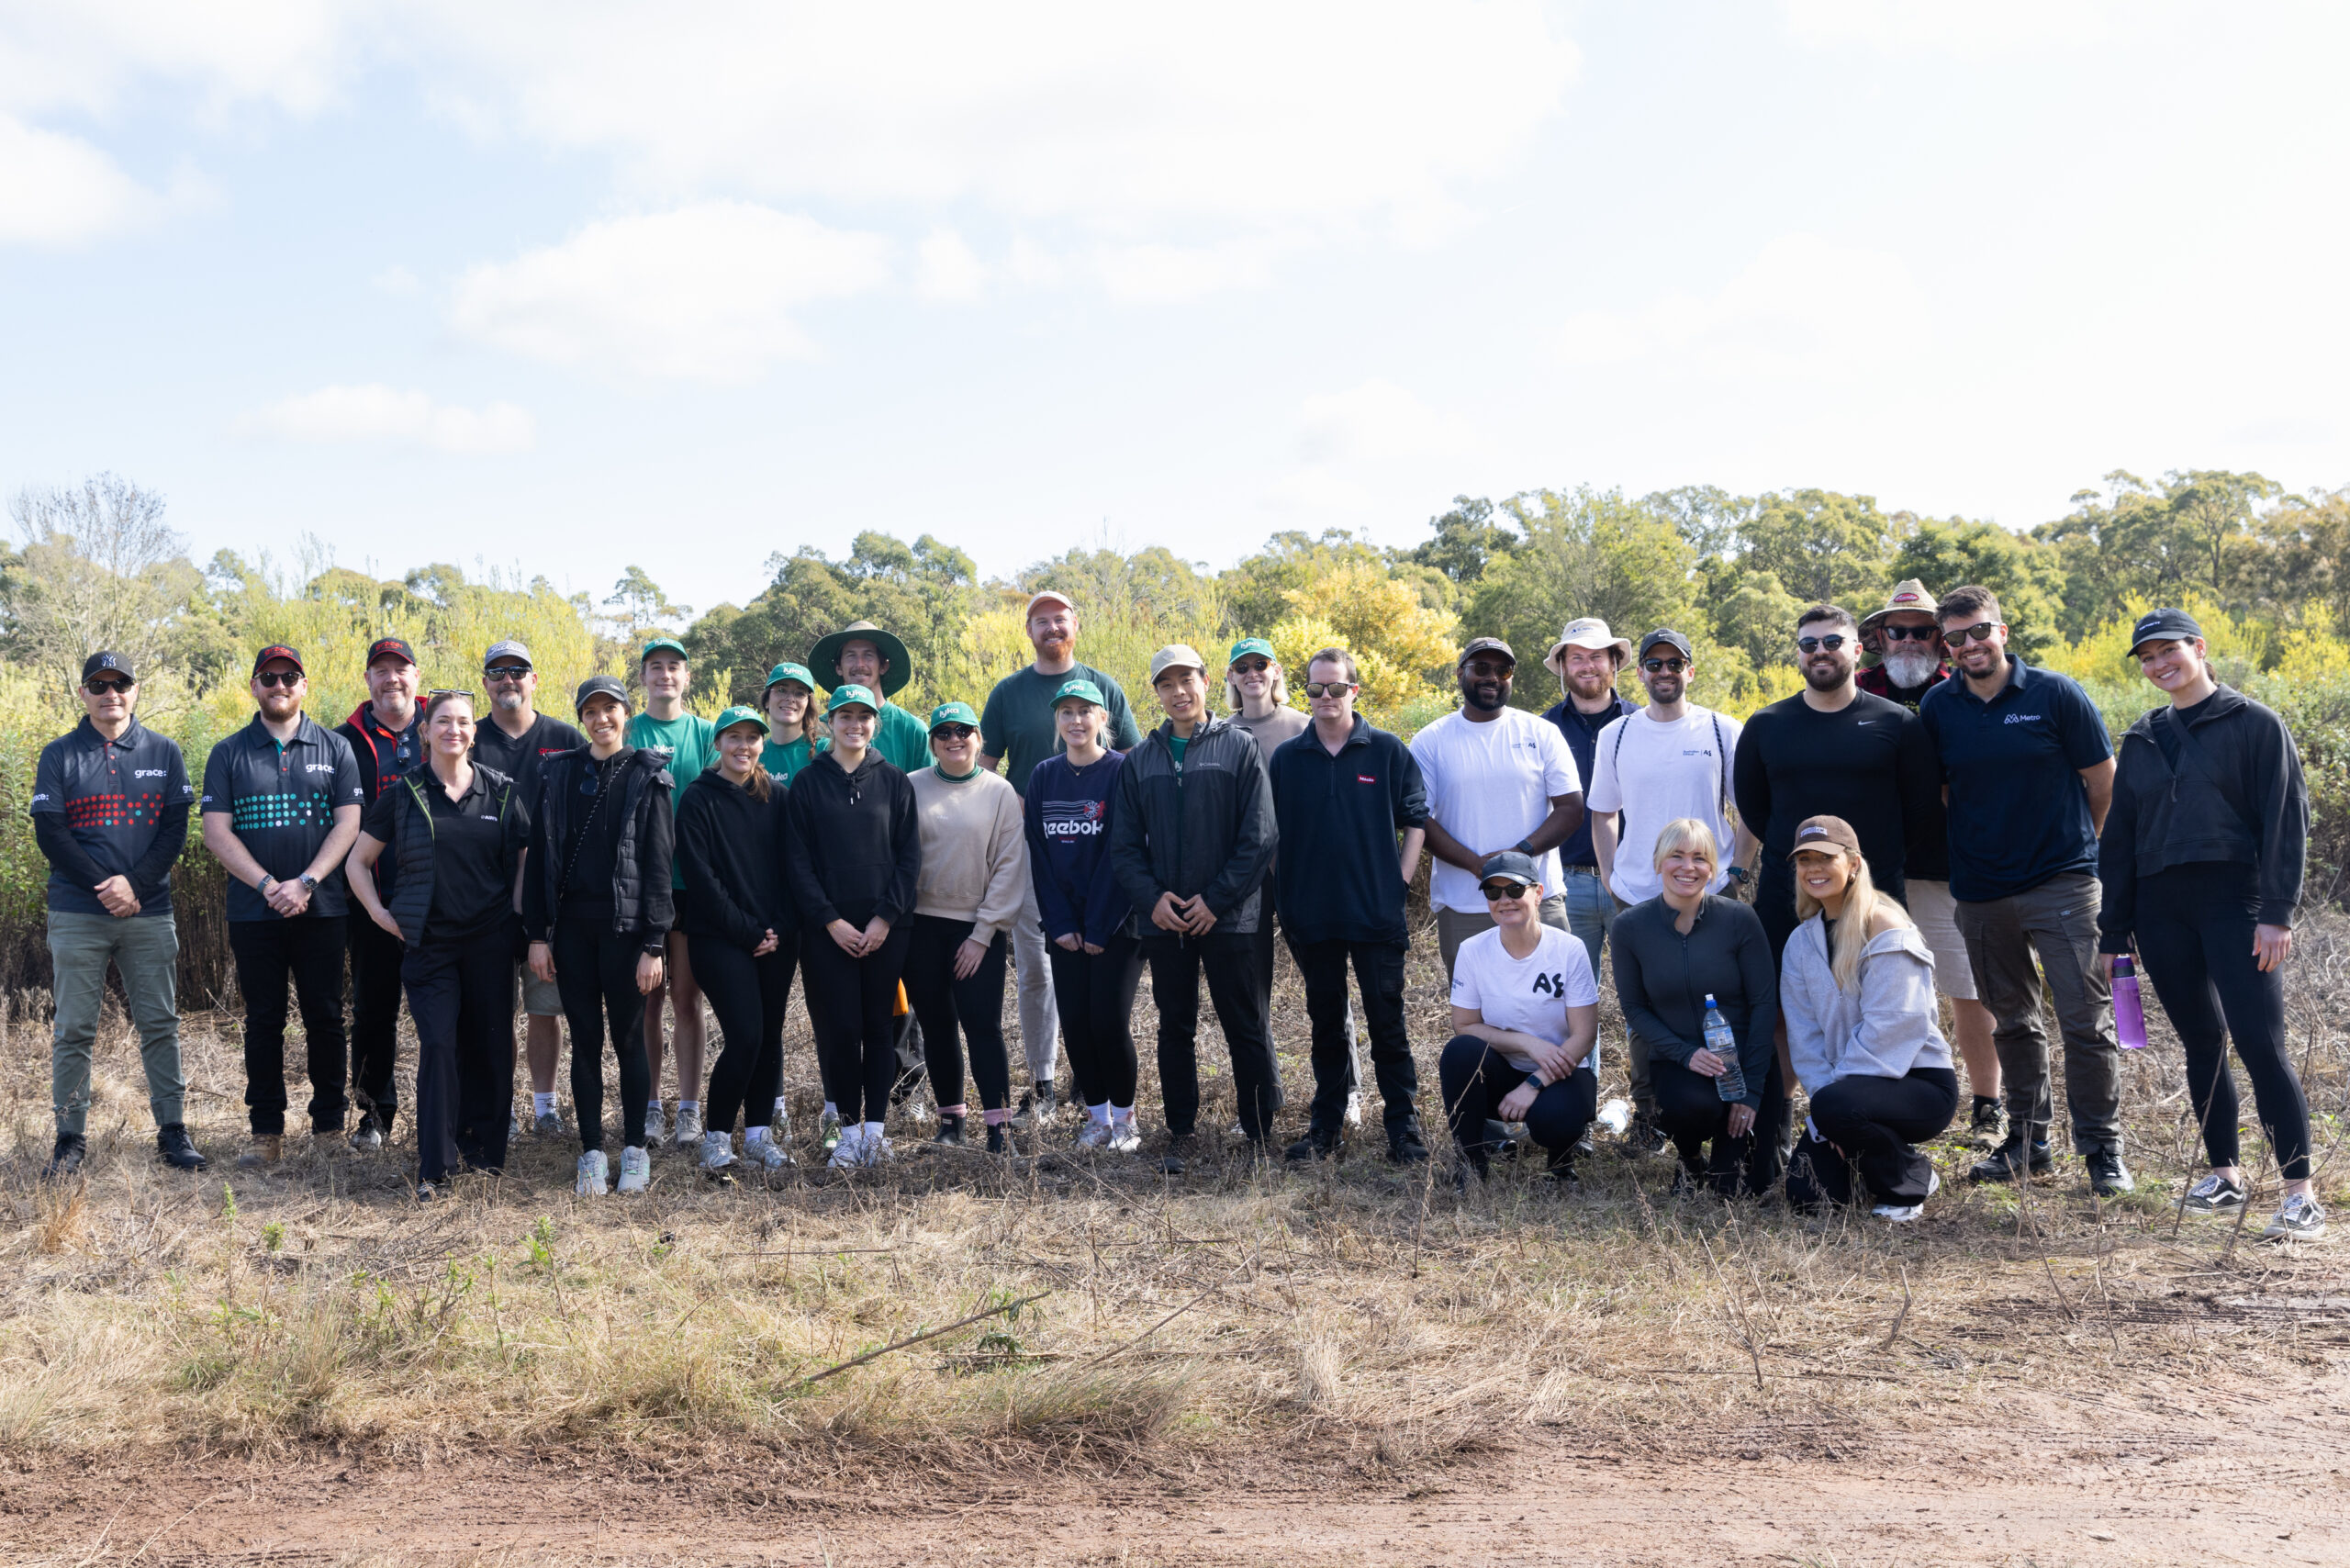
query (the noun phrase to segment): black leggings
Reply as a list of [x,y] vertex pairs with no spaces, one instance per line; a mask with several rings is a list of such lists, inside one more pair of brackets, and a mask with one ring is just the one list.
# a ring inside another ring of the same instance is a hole
[[2139,880],[2134,931],[2146,973],[2184,1047],[2189,1092],[2211,1166],[2239,1165],[2239,1096],[2225,1055],[2230,1036],[2252,1081],[2259,1120],[2285,1180],[2309,1178],[2311,1137],[2307,1100],[2287,1054],[2281,969],[2261,973],[2252,952],[2256,914],[2255,868],[2227,863],[2196,863],[2176,867]]
[[1136,1098],[1138,1071],[1136,1047],[1132,1030],[1132,1013],[1143,972],[1138,938],[1113,935],[1098,955],[1067,949],[1049,942],[1047,951],[1061,1032],[1080,1099],[1089,1106],[1105,1103],[1131,1109]]
[[[1455,1142],[1479,1169],[1483,1169],[1488,1155],[1487,1125],[1500,1101],[1526,1081],[1530,1073],[1511,1064],[1500,1051],[1477,1036],[1462,1035],[1449,1041],[1439,1057],[1438,1071],[1448,1119]],[[1524,1119],[1529,1135],[1557,1160],[1571,1157],[1572,1149],[1595,1118],[1596,1080],[1586,1063],[1563,1079],[1541,1088]]]
[[603,1064],[606,1021],[609,1017],[612,1049],[618,1065],[625,1148],[643,1148],[651,1075],[643,1040],[644,1003],[636,983],[637,962],[645,951],[643,933],[613,933],[609,918],[565,917],[557,920],[551,937],[556,980],[571,1037],[571,1084],[582,1150],[592,1152],[602,1148]]
[[1002,1111],[1010,1105],[1009,1065],[1002,1022],[1010,941],[1009,931],[998,932],[971,977],[958,980],[955,975],[956,956],[976,924],[918,913],[913,916],[903,976],[910,1005],[922,1029],[926,1069],[935,1103],[942,1107],[964,1103],[965,1083],[962,1035],[968,1036],[971,1076],[977,1080],[984,1110]]
[[798,960],[797,933],[784,935],[776,950],[761,958],[714,935],[693,937],[694,975],[718,1022],[724,1047],[711,1067],[704,1106],[707,1132],[733,1134],[739,1114],[747,1104],[749,1126],[767,1126],[782,1082],[782,1036],[788,1002]]
[[1864,1202],[1909,1206],[1924,1202],[1932,1184],[1932,1163],[1912,1146],[1940,1135],[1953,1120],[1959,1100],[1956,1074],[1951,1069],[1916,1068],[1901,1078],[1859,1075],[1840,1079],[1808,1098],[1809,1117],[1819,1137],[1806,1133],[1798,1143],[1785,1182],[1790,1203],[1808,1209],[1823,1198],[1839,1204]]
[[858,958],[845,952],[823,926],[810,927],[802,933],[801,967],[825,1097],[836,1105],[844,1124],[886,1121],[898,1065],[894,1045],[896,996],[911,939],[911,924],[900,921],[878,951]]
[[1778,1183],[1783,1143],[1774,1129],[1784,1126],[1786,1099],[1775,1055],[1768,1067],[1754,1128],[1744,1137],[1730,1137],[1727,1121],[1733,1103],[1721,1100],[1715,1080],[1652,1049],[1650,1069],[1659,1126],[1674,1141],[1683,1170],[1692,1182],[1707,1181],[1720,1196],[1736,1196],[1740,1190],[1757,1197]]

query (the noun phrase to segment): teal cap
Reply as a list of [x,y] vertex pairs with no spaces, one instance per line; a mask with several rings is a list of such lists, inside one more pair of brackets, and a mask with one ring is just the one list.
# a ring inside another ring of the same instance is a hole
[[664,650],[674,652],[682,659],[688,657],[688,651],[680,642],[674,638],[664,636],[651,639],[645,644],[639,655],[640,666],[655,653]]
[[1104,697],[1098,686],[1089,679],[1078,678],[1065,682],[1053,696],[1051,706],[1057,709],[1065,700],[1080,700],[1096,706],[1106,706]]
[[747,723],[756,725],[763,735],[770,734],[770,727],[765,717],[756,710],[747,705],[736,704],[726,709],[719,717],[713,726],[713,737],[738,724]]
[[968,701],[953,700],[939,705],[933,709],[928,717],[926,729],[934,732],[944,724],[958,722],[976,729],[979,722],[978,716]]
[[878,715],[879,700],[867,688],[858,684],[849,683],[841,686],[831,692],[825,711],[828,715],[837,712],[846,706],[864,706]]
[[1268,640],[1259,637],[1248,637],[1235,644],[1230,650],[1227,665],[1236,663],[1244,656],[1253,655],[1264,657],[1270,662],[1278,663],[1278,658],[1272,646]]
[[803,665],[787,662],[776,665],[769,672],[764,689],[770,689],[775,685],[787,680],[795,681],[812,693],[817,688],[817,684],[809,669]]

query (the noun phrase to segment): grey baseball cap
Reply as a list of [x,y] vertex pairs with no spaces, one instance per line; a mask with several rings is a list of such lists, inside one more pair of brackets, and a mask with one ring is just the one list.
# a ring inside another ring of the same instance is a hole
[[509,639],[492,644],[484,655],[484,668],[487,669],[503,661],[517,662],[534,668],[534,662],[526,644],[519,640]]

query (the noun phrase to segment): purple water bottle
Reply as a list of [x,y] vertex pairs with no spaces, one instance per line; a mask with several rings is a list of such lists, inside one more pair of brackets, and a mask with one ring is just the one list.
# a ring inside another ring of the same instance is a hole
[[2139,984],[2132,958],[2125,954],[2112,956],[2111,1000],[2118,1041],[2122,1047],[2134,1049],[2145,1047],[2147,1039]]

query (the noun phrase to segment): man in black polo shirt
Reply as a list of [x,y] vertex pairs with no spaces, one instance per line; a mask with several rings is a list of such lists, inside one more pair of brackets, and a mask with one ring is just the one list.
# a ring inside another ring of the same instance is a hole
[[2032,668],[2008,652],[1999,603],[1987,588],[1966,585],[1943,596],[1936,613],[1959,675],[1930,690],[1919,710],[1947,779],[1950,886],[1980,999],[1992,1014],[2009,1114],[2008,1140],[1969,1172],[1978,1182],[2014,1181],[2052,1165],[2047,1137],[2053,1115],[2049,1043],[2042,1022],[2037,953],[2064,1039],[2065,1086],[2074,1139],[2099,1197],[2126,1193],[2135,1185],[2123,1162],[2119,1112],[2119,1063],[2105,968],[2098,958],[2098,836],[2111,799],[2115,762],[2102,718],[2076,682],[2053,672]]
[[53,979],[52,1094],[57,1133],[48,1175],[71,1176],[85,1158],[92,1057],[109,962],[118,968],[140,1043],[162,1159],[177,1169],[202,1170],[207,1162],[186,1135],[175,1001],[176,938],[169,872],[185,847],[193,794],[179,745],[135,722],[136,679],[128,658],[102,651],[85,660],[77,693],[87,716],[73,732],[43,747],[29,807],[38,843],[50,868],[46,894]]
[[[392,1128],[397,1107],[395,1072],[404,945],[364,916],[347,921],[351,984],[351,1096],[362,1114],[351,1140],[355,1150],[377,1150]],[[419,672],[412,646],[400,637],[383,637],[369,644],[364,675],[370,695],[335,732],[349,744],[357,767],[364,801],[372,805],[389,785],[421,765],[424,751],[418,710]],[[378,872],[378,888],[386,900],[393,897],[396,868],[386,862]]]
[[1415,1107],[1417,1081],[1404,1021],[1405,894],[1421,856],[1427,812],[1426,789],[1416,761],[1399,738],[1370,724],[1352,709],[1359,679],[1354,659],[1344,649],[1326,647],[1309,660],[1305,688],[1313,721],[1303,733],[1275,747],[1268,766],[1277,829],[1285,852],[1276,862],[1276,907],[1305,986],[1315,1085],[1306,1137],[1286,1150],[1291,1160],[1326,1158],[1338,1148],[1348,1092],[1348,968],[1350,962],[1361,990],[1392,1161],[1403,1163],[1428,1159]]
[[[474,758],[512,779],[515,801],[535,814],[543,760],[547,756],[586,746],[588,740],[575,726],[534,711],[536,675],[529,648],[518,639],[493,644],[485,655],[484,672],[488,709],[476,728]],[[532,1132],[541,1137],[562,1137],[565,1130],[556,1108],[555,1074],[560,1058],[562,1008],[557,986],[538,980],[526,964],[518,964],[518,978],[525,1017],[524,1054],[532,1083]]]
[[364,790],[349,743],[302,713],[308,681],[297,652],[280,644],[263,649],[256,659],[250,687],[259,711],[250,725],[215,745],[207,763],[201,804],[203,841],[229,877],[227,909],[231,949],[245,1005],[244,1057],[252,1142],[237,1162],[247,1170],[273,1164],[281,1157],[286,1104],[283,1046],[290,978],[305,1026],[313,1137],[339,1134],[346,1118],[345,1046],[341,1004],[346,890],[337,868],[360,832]]

